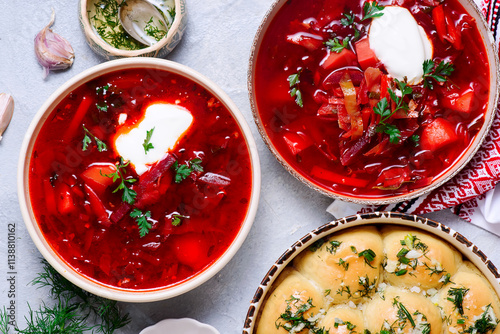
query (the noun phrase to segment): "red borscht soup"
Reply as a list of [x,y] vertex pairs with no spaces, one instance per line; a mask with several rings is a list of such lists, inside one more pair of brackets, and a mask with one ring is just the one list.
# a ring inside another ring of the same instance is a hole
[[165,71],[148,69],[131,69],[104,75],[81,85],[62,100],[45,121],[35,142],[31,159],[29,182],[30,196],[34,214],[44,236],[55,252],[78,272],[106,285],[129,289],[150,289],[173,285],[194,276],[219,258],[229,247],[237,235],[246,216],[251,194],[252,178],[249,152],[243,133],[227,108],[214,96],[200,85],[182,76]]
[[490,78],[487,54],[475,21],[456,0],[400,0],[379,2],[338,0],[290,0],[283,3],[264,34],[255,64],[254,95],[260,123],[269,141],[286,163],[307,180],[329,192],[350,197],[375,198],[406,194],[426,186],[455,164],[471,144],[483,124],[488,102]]

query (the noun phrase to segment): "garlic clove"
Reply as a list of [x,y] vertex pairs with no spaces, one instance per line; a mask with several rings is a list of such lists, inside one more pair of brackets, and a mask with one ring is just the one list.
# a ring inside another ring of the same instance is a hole
[[2,135],[8,126],[12,118],[14,109],[14,101],[11,95],[9,94],[4,93],[0,93],[0,142],[2,138]]
[[35,51],[38,62],[44,69],[44,78],[46,78],[50,70],[59,70],[68,68],[73,64],[74,58],[74,50],[69,42],[58,34],[53,32],[50,28],[53,24],[55,19],[55,12],[52,10],[51,20],[47,26],[39,32],[35,38]]

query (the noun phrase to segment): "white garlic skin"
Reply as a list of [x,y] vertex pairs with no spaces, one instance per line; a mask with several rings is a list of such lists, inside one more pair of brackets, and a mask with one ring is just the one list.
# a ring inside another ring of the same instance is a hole
[[14,101],[11,95],[9,94],[4,93],[0,93],[0,142],[2,138],[2,135],[8,126],[12,118],[14,109]]
[[68,68],[73,64],[74,58],[74,50],[69,42],[58,34],[53,32],[50,28],[53,24],[55,19],[55,14],[53,10],[52,13],[51,20],[47,26],[39,32],[35,38],[35,51],[38,62],[44,69],[44,78],[46,78],[50,70],[60,70]]

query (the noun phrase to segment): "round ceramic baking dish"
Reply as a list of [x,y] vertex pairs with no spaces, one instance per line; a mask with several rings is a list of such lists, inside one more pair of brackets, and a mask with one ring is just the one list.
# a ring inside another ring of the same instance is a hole
[[338,232],[354,230],[359,227],[370,226],[399,226],[424,231],[433,236],[441,239],[453,246],[463,257],[473,263],[484,276],[492,287],[497,295],[500,295],[500,274],[495,266],[480,249],[471,242],[463,235],[440,223],[429,219],[413,215],[389,212],[376,212],[345,217],[326,224],[312,231],[303,237],[286,250],[265,275],[251,302],[243,328],[243,333],[249,334],[254,333],[262,310],[272,288],[280,274],[301,252],[308,251],[310,246],[319,240]]

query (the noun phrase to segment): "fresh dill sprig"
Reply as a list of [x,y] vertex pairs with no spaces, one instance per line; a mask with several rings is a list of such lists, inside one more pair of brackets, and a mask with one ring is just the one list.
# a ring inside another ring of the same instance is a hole
[[[90,332],[95,333],[110,334],[130,323],[129,314],[121,314],[116,301],[108,300],[85,291],[68,281],[49,265],[46,260],[42,260],[43,271],[36,276],[31,283],[38,288],[49,287],[49,296],[56,301],[53,306],[44,302],[37,310],[33,310],[28,303],[29,313],[26,317],[26,329],[14,328],[15,333],[26,334],[55,333],[60,334],[76,334]],[[6,310],[0,313],[0,333],[9,334],[8,320]]]

